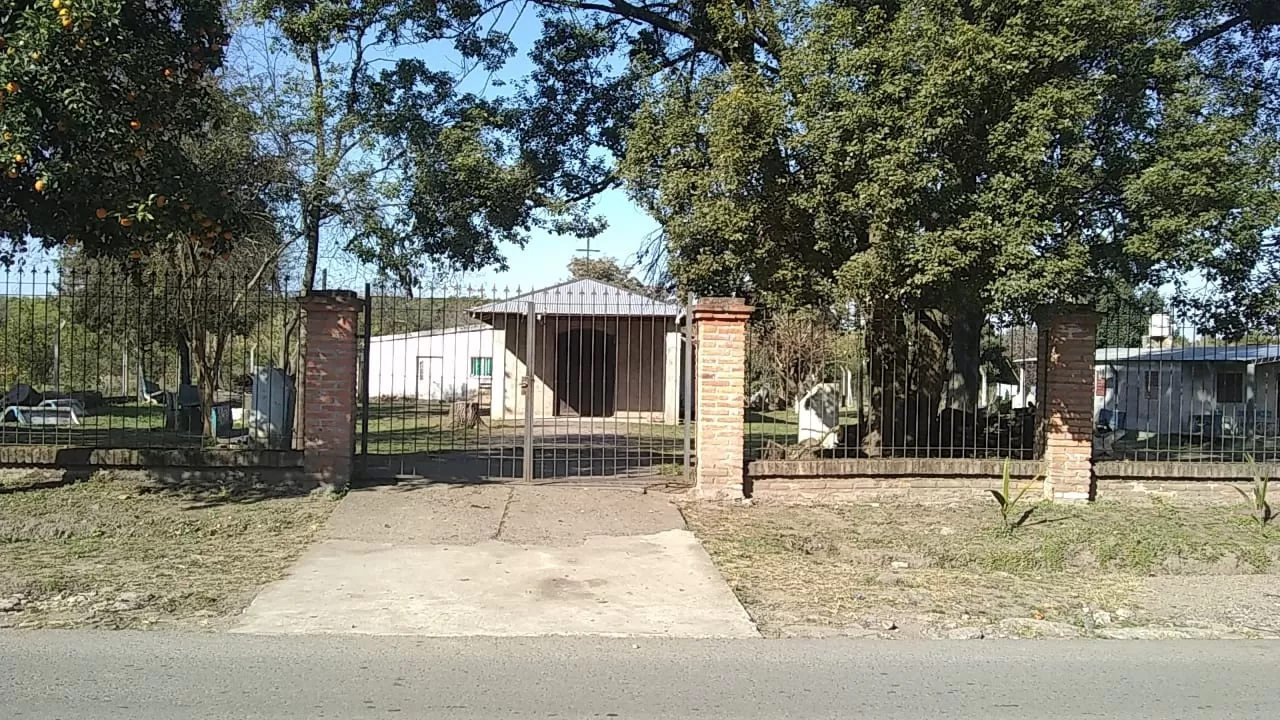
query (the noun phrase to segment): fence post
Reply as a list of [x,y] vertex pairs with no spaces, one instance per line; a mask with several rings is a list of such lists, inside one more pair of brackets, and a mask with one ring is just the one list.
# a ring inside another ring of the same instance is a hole
[[314,291],[298,298],[303,314],[301,399],[303,467],[305,475],[328,489],[339,490],[345,487],[352,475],[355,446],[355,430],[357,350],[356,325],[362,302],[352,291]]
[[1095,354],[1099,316],[1089,308],[1074,307],[1043,313],[1039,319],[1037,397],[1037,447],[1044,464],[1044,496],[1049,499],[1074,502],[1085,502],[1095,499],[1096,486],[1093,469]]
[[693,308],[692,315],[696,336],[696,390],[694,394],[696,405],[696,494],[699,498],[725,500],[743,498],[744,458],[744,408],[746,377],[746,325],[754,309],[738,298],[700,298]]

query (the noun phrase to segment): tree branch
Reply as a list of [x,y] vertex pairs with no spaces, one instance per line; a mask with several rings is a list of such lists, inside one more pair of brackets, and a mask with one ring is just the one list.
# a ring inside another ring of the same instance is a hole
[[1217,25],[1203,30],[1182,43],[1183,48],[1193,49],[1231,31],[1240,25],[1249,21],[1248,14],[1243,13],[1225,20]]

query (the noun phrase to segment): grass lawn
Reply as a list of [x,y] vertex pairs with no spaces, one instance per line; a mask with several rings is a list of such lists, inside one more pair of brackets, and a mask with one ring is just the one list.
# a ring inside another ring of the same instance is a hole
[[36,444],[87,447],[152,448],[185,447],[201,447],[205,439],[199,434],[164,429],[165,419],[164,408],[155,404],[131,403],[101,405],[80,418],[82,424],[73,426],[55,426],[51,425],[22,427],[13,422],[0,423],[0,444]]
[[[994,502],[944,505],[891,504],[822,506],[759,505],[748,507],[688,505],[685,517],[762,631],[772,636],[894,630],[894,634],[936,637],[956,628],[1000,626],[1011,635],[1095,632],[1097,624],[1121,626],[1179,621],[1231,625],[1246,633],[1280,633],[1280,527],[1261,534],[1241,506],[1175,506],[1161,502],[1122,504],[1100,502],[1091,506],[1041,505],[1028,523],[1009,536],[1000,531]],[[1227,590],[1239,586],[1241,600],[1225,601]]]
[[133,473],[98,473],[91,480],[62,485],[34,473],[26,478],[11,470],[0,482],[0,609],[19,595],[20,611],[0,612],[0,626],[90,626],[114,628],[160,626],[224,627],[247,604],[258,587],[280,577],[321,528],[336,502],[286,486],[242,485],[173,490],[152,485]]
[[[522,417],[494,418],[482,417],[479,425],[471,428],[455,427],[450,421],[448,403],[382,399],[371,403],[369,420],[368,451],[375,455],[394,455],[453,450],[482,450],[494,447],[519,445],[523,440],[525,424]],[[601,442],[611,445],[620,437],[623,443],[674,448],[683,447],[684,425],[648,422],[624,417],[598,418],[557,417],[535,419],[535,436],[542,438],[576,439],[585,444]]]

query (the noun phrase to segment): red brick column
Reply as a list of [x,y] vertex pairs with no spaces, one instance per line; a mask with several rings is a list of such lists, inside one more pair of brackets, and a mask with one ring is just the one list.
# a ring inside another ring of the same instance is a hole
[[302,442],[304,472],[313,480],[330,489],[343,489],[351,478],[354,458],[357,373],[357,321],[362,305],[355,293],[350,291],[317,291],[298,299],[303,311],[303,351],[298,424]]
[[1036,397],[1039,426],[1037,445],[1042,452],[1045,498],[1076,502],[1094,500],[1096,487],[1093,470],[1094,395],[1095,355],[1098,316],[1090,310],[1072,309],[1045,316],[1040,321],[1038,349],[1039,364]]
[[699,498],[723,500],[741,499],[743,494],[744,460],[744,412],[746,377],[746,324],[754,309],[738,298],[701,298],[693,308],[692,316],[696,331],[696,493]]

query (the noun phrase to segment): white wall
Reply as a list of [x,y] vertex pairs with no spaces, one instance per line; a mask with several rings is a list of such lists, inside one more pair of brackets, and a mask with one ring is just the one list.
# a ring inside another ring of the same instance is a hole
[[[1279,374],[1273,365],[1250,366],[1239,362],[1190,362],[1100,364],[1094,368],[1105,385],[1100,395],[1095,387],[1095,414],[1103,409],[1124,414],[1122,429],[1161,434],[1217,434],[1225,422],[1228,434],[1243,432],[1246,425],[1252,423],[1258,433],[1275,434],[1276,429]],[[1217,396],[1217,374],[1227,372],[1244,373],[1244,391],[1240,402],[1221,402]],[[1158,373],[1159,382],[1148,395],[1146,380],[1147,373]]]
[[425,400],[451,400],[474,396],[481,387],[488,388],[492,379],[472,375],[471,358],[492,358],[494,372],[498,373],[498,361],[495,356],[494,332],[491,328],[483,327],[373,337],[370,341],[369,384],[369,397],[415,397]]

